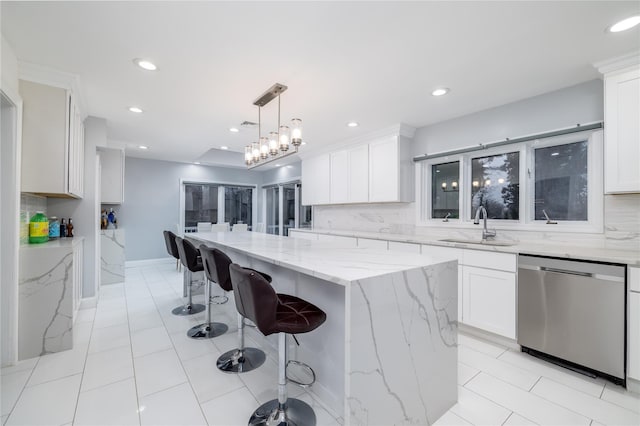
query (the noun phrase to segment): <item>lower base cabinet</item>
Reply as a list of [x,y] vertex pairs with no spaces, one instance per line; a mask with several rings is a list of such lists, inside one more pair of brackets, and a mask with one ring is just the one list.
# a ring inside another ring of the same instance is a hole
[[462,267],[463,320],[465,324],[513,339],[516,337],[516,280],[515,273],[467,266]]
[[633,379],[640,381],[640,293],[631,291],[629,293],[629,312],[628,331],[629,335],[628,344],[628,363],[627,376]]

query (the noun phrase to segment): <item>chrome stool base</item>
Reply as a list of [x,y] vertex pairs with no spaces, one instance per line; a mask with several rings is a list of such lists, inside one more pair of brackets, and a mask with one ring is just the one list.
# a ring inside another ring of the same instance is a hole
[[187,334],[190,338],[199,339],[206,339],[215,337],[219,336],[223,334],[228,330],[228,326],[226,324],[213,322],[209,324],[205,323],[195,326],[188,330]]
[[217,361],[217,368],[223,372],[232,373],[241,373],[251,371],[261,366],[266,361],[266,355],[262,350],[255,348],[248,347],[243,349],[242,354],[240,350],[236,349],[231,350],[221,355]]
[[249,421],[249,426],[316,426],[316,417],[312,408],[306,403],[298,399],[292,398],[288,398],[283,411],[280,407],[277,399],[272,400],[262,405],[254,411]]
[[196,314],[204,311],[206,306],[199,304],[195,304],[187,305],[189,304],[177,307],[172,310],[172,314],[180,316],[184,316]]

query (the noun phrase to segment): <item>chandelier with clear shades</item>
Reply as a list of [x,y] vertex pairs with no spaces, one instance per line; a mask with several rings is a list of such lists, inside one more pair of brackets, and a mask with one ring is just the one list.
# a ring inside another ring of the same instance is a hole
[[[281,125],[280,120],[280,96],[288,87],[282,84],[276,83],[252,103],[258,107],[258,141],[245,146],[245,163],[249,169],[255,168],[271,162],[297,153],[299,147],[302,143],[302,120],[298,118],[291,119],[290,126]],[[278,99],[278,132],[273,131],[268,134],[268,137],[262,136],[261,127],[261,108],[276,98]]]

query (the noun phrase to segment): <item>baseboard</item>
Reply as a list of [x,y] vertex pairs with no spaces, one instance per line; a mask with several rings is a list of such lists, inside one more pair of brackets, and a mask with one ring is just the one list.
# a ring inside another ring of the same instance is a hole
[[155,265],[162,264],[175,264],[176,260],[171,257],[165,257],[163,258],[149,259],[129,261],[125,261],[125,268],[126,268]]
[[640,394],[640,381],[633,379],[632,379],[627,376],[626,382],[627,388],[627,390],[636,393]]
[[93,297],[82,298],[80,302],[79,310],[95,308],[97,305],[98,298],[97,296],[93,296]]
[[313,394],[317,402],[334,417],[340,417],[344,418],[345,414],[344,403],[345,403],[344,398],[340,399],[337,399],[335,394],[327,389],[326,387],[317,382],[307,389],[307,391]]
[[516,341],[493,333],[478,329],[474,327],[464,324],[458,323],[458,328],[460,332],[492,342],[509,348],[515,350],[520,350],[520,345],[518,345]]

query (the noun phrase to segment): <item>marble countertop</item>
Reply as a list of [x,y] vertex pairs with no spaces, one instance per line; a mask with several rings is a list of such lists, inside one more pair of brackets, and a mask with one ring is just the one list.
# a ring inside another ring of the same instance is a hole
[[276,236],[262,233],[248,232],[203,232],[186,234],[186,238],[207,242],[212,242],[220,246],[243,252],[255,258],[329,281],[344,285],[354,281],[392,273],[405,271],[455,260],[450,256],[429,256],[365,248],[342,248],[331,242],[315,241]]
[[333,230],[311,229],[295,229],[296,232],[302,232],[382,240],[431,245],[507,253],[549,256],[564,258],[627,264],[633,266],[640,266],[640,250],[632,250],[614,249],[584,244],[577,245],[567,244],[560,244],[556,242],[534,241],[519,241],[509,246],[498,246],[441,241],[444,237],[432,237],[415,235]]
[[63,248],[70,248],[83,241],[84,237],[82,236],[76,236],[78,237],[66,238],[60,238],[47,241],[49,242],[34,244],[24,244],[20,245],[20,250],[46,249]]

